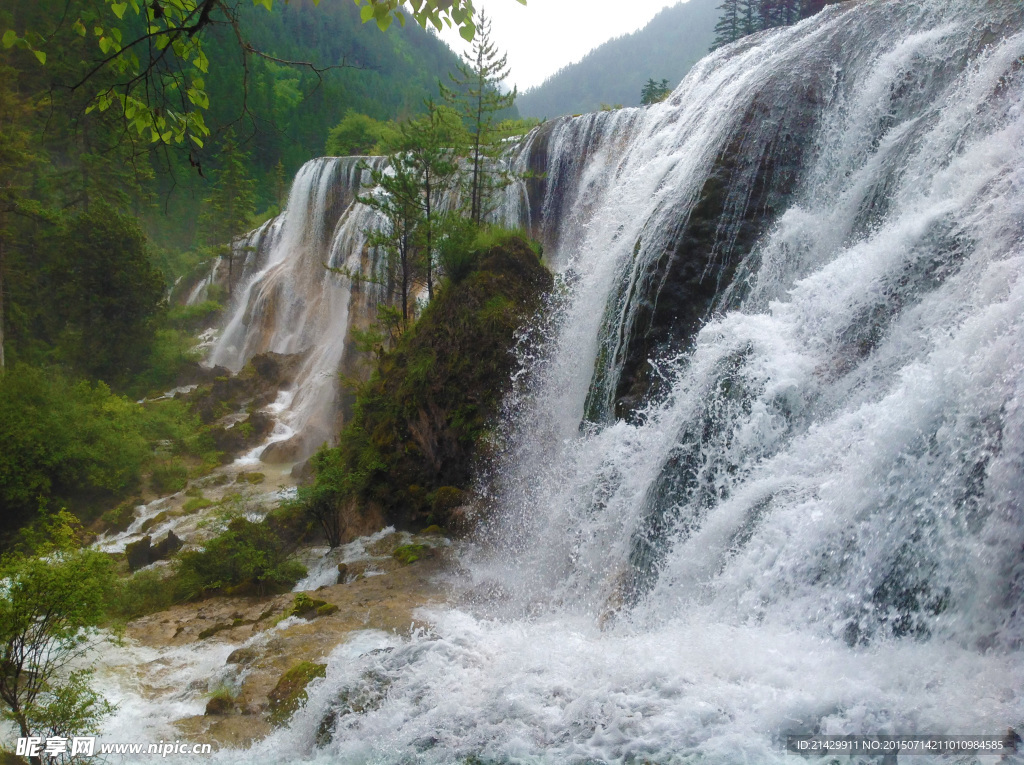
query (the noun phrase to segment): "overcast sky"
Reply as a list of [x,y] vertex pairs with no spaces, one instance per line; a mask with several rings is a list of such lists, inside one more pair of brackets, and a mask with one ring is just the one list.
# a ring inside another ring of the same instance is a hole
[[[474,0],[475,7],[485,9],[492,22],[492,37],[500,48],[507,53],[511,71],[510,80],[522,91],[539,84],[564,65],[577,61],[596,46],[612,38],[635,31],[644,26],[663,8],[675,4],[679,0],[614,0],[528,0],[526,7],[514,0]],[[440,36],[459,54],[468,48],[456,31],[447,29]]]

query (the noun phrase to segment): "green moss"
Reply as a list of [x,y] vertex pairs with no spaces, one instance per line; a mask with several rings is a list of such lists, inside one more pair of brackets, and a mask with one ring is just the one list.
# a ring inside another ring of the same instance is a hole
[[306,688],[313,679],[326,676],[326,665],[307,661],[302,661],[295,665],[283,674],[273,689],[268,695],[272,721],[279,724],[286,722],[292,715],[305,701],[307,697]]
[[427,546],[422,544],[409,544],[400,546],[392,553],[393,557],[405,565],[408,565],[420,559],[427,550]]
[[186,501],[183,507],[184,513],[192,513],[204,508],[212,506],[215,504],[213,501],[202,496],[193,497]]
[[297,616],[309,620],[322,616],[330,615],[338,611],[338,607],[325,601],[313,598],[305,593],[298,593],[295,597],[291,606],[284,612],[283,617]]
[[240,482],[245,482],[253,485],[262,483],[265,479],[265,474],[258,472],[240,472],[237,476],[236,480]]

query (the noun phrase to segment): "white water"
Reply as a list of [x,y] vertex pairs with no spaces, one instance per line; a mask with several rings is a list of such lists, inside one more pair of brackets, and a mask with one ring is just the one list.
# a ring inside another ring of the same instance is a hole
[[[765,33],[701,61],[665,105],[561,121],[547,136],[547,197],[533,201],[534,225],[565,287],[550,323],[552,341],[510,403],[510,452],[487,488],[495,519],[463,558],[466,573],[453,606],[421,613],[423,628],[407,638],[361,632],[335,651],[292,724],[246,752],[221,752],[220,762],[272,762],[299,757],[326,763],[641,763],[761,763],[793,761],[781,751],[786,733],[881,734],[996,734],[1024,726],[1024,77],[1024,10],[1012,0],[869,1],[835,7],[797,27]],[[580,425],[594,377],[618,372],[600,353],[634,318],[625,290],[671,243],[720,153],[741,131],[755,149],[771,135],[771,124],[744,124],[743,116],[757,100],[811,111],[808,159],[775,222],[746,256],[715,312],[693,340],[658,361],[665,388],[632,420]],[[316,742],[321,722],[336,718],[333,740]],[[820,99],[798,104],[809,80],[821,86]],[[342,700],[355,692],[372,701],[354,713]]]
[[367,158],[321,158],[305,164],[294,179],[286,211],[251,234],[241,246],[248,254],[242,278],[230,306],[225,327],[209,355],[208,362],[237,372],[258,353],[305,354],[287,403],[276,412],[280,430],[270,442],[285,440],[295,434],[302,442],[295,451],[296,459],[306,456],[334,436],[337,413],[338,369],[346,347],[352,287],[351,279],[327,269],[324,265],[359,272],[363,265],[365,231],[375,223],[374,212],[354,200],[360,190]]

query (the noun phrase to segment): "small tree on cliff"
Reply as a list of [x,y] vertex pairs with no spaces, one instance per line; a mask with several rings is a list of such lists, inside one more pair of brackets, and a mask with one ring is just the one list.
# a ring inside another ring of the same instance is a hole
[[376,210],[384,220],[382,226],[366,232],[368,244],[381,250],[384,256],[383,270],[384,284],[389,295],[398,294],[403,329],[407,327],[410,319],[410,305],[416,274],[417,236],[422,217],[419,174],[415,163],[407,152],[398,152],[391,155],[387,167],[371,170],[371,190],[369,194],[358,197],[358,201]]
[[509,185],[513,181],[512,173],[498,166],[506,148],[502,134],[497,128],[496,119],[498,113],[513,106],[517,93],[516,87],[504,95],[501,91],[501,84],[508,75],[507,55],[501,55],[491,39],[491,26],[486,14],[481,12],[470,52],[464,55],[464,61],[458,65],[458,74],[450,75],[451,87],[441,84],[442,98],[461,114],[468,133],[467,162],[466,176],[463,184],[468,201],[469,216],[473,223],[479,225],[492,208],[494,194]]

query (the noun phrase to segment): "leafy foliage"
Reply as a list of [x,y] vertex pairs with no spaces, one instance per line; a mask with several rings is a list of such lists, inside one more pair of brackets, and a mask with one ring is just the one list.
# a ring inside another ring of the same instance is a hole
[[233,592],[249,591],[260,595],[288,590],[307,573],[305,568],[291,558],[285,544],[268,524],[255,523],[244,518],[232,519],[225,532],[207,542],[202,550],[189,550],[180,554],[176,574],[179,589],[186,597],[197,597],[214,590]]
[[385,127],[383,123],[368,116],[354,111],[350,109],[339,123],[329,131],[325,149],[325,153],[330,156],[342,156],[365,155],[371,154],[384,135]]
[[8,553],[0,562],[0,579],[5,583],[0,601],[0,700],[4,703],[3,717],[16,724],[21,736],[71,736],[97,732],[97,723],[114,709],[89,687],[88,671],[67,672],[70,663],[88,650],[89,642],[103,617],[114,579],[110,558],[100,553],[74,546],[74,519],[62,512],[48,521],[44,542],[29,553]]

